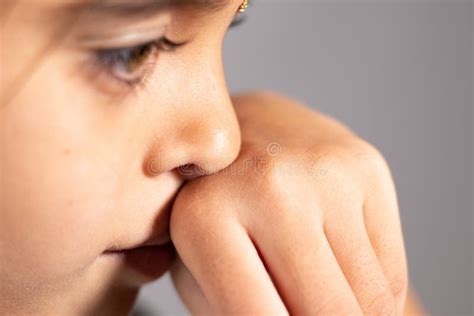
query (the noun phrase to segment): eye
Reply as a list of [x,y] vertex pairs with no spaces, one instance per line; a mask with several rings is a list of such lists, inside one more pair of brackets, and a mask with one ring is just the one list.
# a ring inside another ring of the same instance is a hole
[[146,75],[148,71],[155,64],[157,57],[159,51],[170,51],[185,43],[175,43],[163,37],[155,41],[131,47],[104,49],[99,50],[96,52],[97,58],[101,67],[105,67],[108,73],[116,79],[128,84],[133,85],[140,83]]

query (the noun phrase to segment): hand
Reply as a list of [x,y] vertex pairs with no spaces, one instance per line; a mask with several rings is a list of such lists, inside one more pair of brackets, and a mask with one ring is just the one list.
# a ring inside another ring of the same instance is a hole
[[172,272],[175,283],[186,304],[194,314],[206,314],[210,313],[242,315],[297,314],[311,315],[402,314],[408,285],[406,259],[395,191],[389,170],[382,156],[372,147],[335,121],[284,98],[265,93],[236,97],[233,102],[241,125],[243,143],[241,153],[233,165],[217,174],[196,179],[188,183],[177,196],[171,216],[171,235],[181,261],[176,264]]

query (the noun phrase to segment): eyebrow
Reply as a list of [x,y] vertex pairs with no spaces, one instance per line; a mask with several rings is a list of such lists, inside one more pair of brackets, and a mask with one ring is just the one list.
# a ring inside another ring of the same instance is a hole
[[92,12],[102,14],[110,14],[120,16],[124,16],[140,14],[154,13],[165,8],[176,7],[191,7],[203,12],[211,13],[222,10],[232,1],[230,0],[89,0],[75,6],[75,9],[83,9]]

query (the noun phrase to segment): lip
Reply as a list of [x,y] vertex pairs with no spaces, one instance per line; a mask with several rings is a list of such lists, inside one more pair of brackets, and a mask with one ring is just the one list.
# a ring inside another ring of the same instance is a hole
[[173,244],[170,242],[162,245],[155,245],[143,246],[131,249],[114,251],[108,251],[104,252],[105,256],[113,257],[122,261],[126,266],[139,273],[144,277],[151,280],[161,277],[170,267],[175,257],[175,250]]
[[171,237],[168,229],[165,230],[167,231],[162,232],[155,237],[149,239],[141,243],[137,246],[129,248],[121,249],[124,251],[133,250],[139,248],[148,247],[161,246],[166,245],[171,242]]

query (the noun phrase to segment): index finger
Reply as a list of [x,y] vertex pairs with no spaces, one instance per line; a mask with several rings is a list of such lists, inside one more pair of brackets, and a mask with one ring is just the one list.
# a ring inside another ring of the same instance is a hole
[[[191,206],[176,201],[174,206],[178,209],[172,213],[171,224],[171,236],[180,257],[197,282],[211,306],[217,312],[221,314],[272,315],[287,315],[288,313],[252,241],[245,230],[236,219],[231,216],[222,216],[224,210],[209,210],[185,209]],[[211,217],[202,214],[213,214]]]

